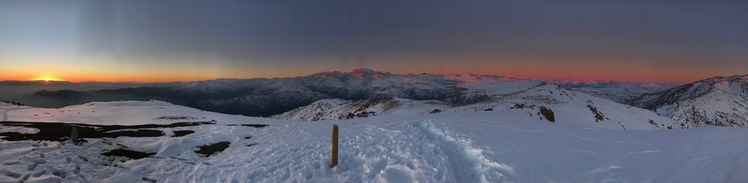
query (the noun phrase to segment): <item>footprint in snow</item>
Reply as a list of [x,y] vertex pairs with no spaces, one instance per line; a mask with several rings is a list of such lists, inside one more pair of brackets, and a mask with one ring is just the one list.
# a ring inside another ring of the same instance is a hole
[[413,182],[412,171],[407,169],[407,168],[400,166],[394,166],[392,167],[388,167],[381,175],[380,173],[379,181],[388,182]]
[[46,164],[46,160],[42,159],[34,159],[36,160],[31,160],[31,162],[38,164]]
[[8,162],[4,162],[3,165],[13,165],[18,164],[21,162],[19,161],[10,161]]
[[158,180],[146,177],[142,177],[141,180],[148,182],[156,183],[157,181]]
[[11,177],[16,179],[21,177],[21,174],[14,172],[6,170],[0,170],[0,174],[1,173],[6,176]]
[[305,168],[304,172],[303,173],[304,177],[308,180],[310,180],[312,177],[313,176],[311,168]]
[[21,179],[20,178],[18,182],[25,182],[27,179],[28,181],[28,179],[31,175],[32,174],[28,174],[24,175]]
[[58,169],[54,169],[52,172],[52,174],[58,177],[60,177],[64,179],[65,177],[66,179],[67,173],[67,172],[63,170]]
[[368,177],[371,178],[373,178],[379,174],[385,169],[387,164],[387,159],[385,158],[381,158],[383,159],[377,160],[377,162],[373,163],[369,166],[371,168],[368,173]]
[[34,178],[39,177],[47,173],[47,171],[45,170],[40,170],[42,171],[38,171],[32,174],[32,178],[33,176]]
[[31,164],[27,165],[27,170],[32,171],[36,169],[38,165],[39,164],[35,163],[32,162]]

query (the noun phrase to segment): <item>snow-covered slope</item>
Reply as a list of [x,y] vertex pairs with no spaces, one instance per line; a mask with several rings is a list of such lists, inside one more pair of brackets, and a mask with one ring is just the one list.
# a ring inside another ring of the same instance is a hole
[[635,129],[681,128],[676,121],[658,115],[650,111],[635,107],[629,106],[580,92],[567,90],[555,84],[544,84],[529,89],[525,91],[497,99],[493,104],[475,104],[468,107],[477,110],[490,108],[499,109],[504,108],[525,110],[533,117],[538,118],[543,117],[543,120],[549,121],[548,116],[543,114],[542,108],[547,108],[553,115],[557,123],[568,123],[614,129],[626,129],[630,130]]
[[660,115],[670,117],[687,125],[696,127],[707,126],[727,126],[748,128],[748,74],[743,76],[717,77],[707,79],[684,85],[658,93],[643,95],[632,102],[631,104],[655,111]]
[[487,96],[494,97],[519,92],[540,84],[547,83],[543,81],[527,79],[512,78],[492,75],[481,75],[471,74],[463,75],[458,74],[454,75],[445,75],[444,77],[448,79],[459,81],[459,86],[476,93],[482,93]]
[[496,95],[491,99],[485,102],[465,105],[453,105],[448,103],[436,101],[418,101],[393,98],[374,101],[348,101],[339,99],[318,101],[310,105],[296,109],[274,117],[279,119],[311,121],[322,120],[337,120],[380,115],[403,114],[429,114],[443,112],[482,111],[487,112],[513,110],[524,111],[524,116],[530,120],[586,125],[614,129],[640,129],[681,128],[680,124],[666,117],[659,116],[651,111],[625,105],[579,92],[570,91],[553,84],[541,84],[522,91],[500,95]]
[[154,124],[168,124],[178,122],[186,122],[219,120],[214,117],[222,117],[219,119],[225,121],[238,121],[232,118],[244,119],[243,116],[220,114],[172,104],[167,102],[155,100],[149,101],[130,101],[108,102],[95,102],[79,105],[70,106],[62,108],[33,108],[27,107],[9,111],[5,115],[4,121],[45,122],[81,123],[88,124],[108,124],[131,125]]
[[[612,130],[561,123],[549,123],[526,117],[526,111],[516,110],[445,112],[433,114],[390,115],[339,121],[297,122],[210,113],[157,101],[136,102],[128,101],[76,106],[62,109],[79,112],[96,111],[80,116],[67,112],[54,114],[61,119],[69,119],[82,123],[107,124],[135,124],[130,122],[164,124],[168,123],[154,117],[160,114],[211,120],[216,124],[170,128],[153,126],[150,130],[164,131],[164,136],[143,137],[89,138],[77,145],[70,142],[46,141],[16,141],[0,140],[0,182],[349,182],[744,182],[748,180],[748,155],[748,133],[746,129],[717,127],[664,131],[634,131]],[[335,122],[340,126],[339,165],[333,168],[328,167],[330,160],[330,129]],[[102,155],[120,148],[153,154],[139,159]],[[199,146],[226,141],[226,149],[215,154],[206,156],[195,153]],[[27,129],[10,129],[10,123],[0,123],[0,130],[35,132]],[[130,119],[105,117],[119,112],[133,115]],[[250,123],[269,124],[264,129],[240,125]],[[184,136],[175,136],[177,130],[191,130],[195,132]],[[10,116],[24,116],[37,110],[26,110]],[[605,102],[593,101],[599,108]]]
[[577,81],[559,81],[558,84],[562,87],[570,90],[583,92],[597,97],[604,98],[620,103],[626,103],[644,94],[660,92],[673,87],[672,85],[656,84],[626,83],[621,83],[609,81],[605,82],[603,81],[599,82],[591,81],[593,82]]
[[16,105],[4,102],[0,102],[0,108],[14,107],[18,106]]
[[29,109],[30,107],[18,105],[11,102],[0,102],[0,120],[3,121],[8,121],[8,117],[7,112],[8,114],[11,110],[12,111],[23,109]]
[[273,116],[273,118],[288,120],[314,121],[323,120],[339,120],[366,117],[381,115],[404,114],[417,114],[438,113],[442,109],[449,108],[454,106],[448,103],[433,100],[427,101],[420,101],[407,99],[393,98],[386,98],[373,101],[360,100],[356,101],[337,99],[327,99],[318,101],[306,106],[301,107],[285,113]]

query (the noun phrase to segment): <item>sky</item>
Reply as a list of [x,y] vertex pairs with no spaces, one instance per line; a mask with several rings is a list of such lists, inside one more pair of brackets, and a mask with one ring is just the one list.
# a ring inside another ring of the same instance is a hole
[[382,0],[298,1],[279,0],[267,1],[190,1],[98,1],[42,0],[38,1],[0,0],[0,80],[31,80],[47,78],[74,81],[130,81],[149,82],[205,80],[219,78],[285,77],[306,75],[326,71],[349,71],[360,67],[395,73],[488,74],[537,79],[605,80],[625,82],[683,83],[721,75],[748,74],[748,1],[663,1],[641,0],[612,1],[576,0],[501,1]]

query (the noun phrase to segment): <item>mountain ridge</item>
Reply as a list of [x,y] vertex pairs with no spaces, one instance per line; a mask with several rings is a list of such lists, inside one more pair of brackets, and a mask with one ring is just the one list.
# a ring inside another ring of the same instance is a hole
[[456,105],[434,100],[428,101],[393,98],[374,101],[356,101],[337,99],[327,99],[318,101],[306,106],[297,108],[285,113],[272,116],[274,118],[285,120],[315,121],[322,120],[341,120],[382,115],[424,114],[466,112],[475,112],[479,111],[494,114],[499,114],[514,111],[521,111],[525,113],[524,118],[533,119],[539,122],[545,122],[584,125],[603,128],[627,130],[640,130],[686,128],[675,121],[658,115],[648,110],[636,108],[605,99],[575,91],[571,91],[552,83],[544,83],[519,91],[499,96],[495,96],[488,100],[476,103],[461,105]]
[[[304,76],[284,78],[232,79],[209,80],[205,81],[163,83],[138,87],[88,91],[81,93],[89,96],[84,100],[75,102],[82,103],[95,101],[140,100],[158,99],[210,111],[253,116],[268,116],[288,111],[297,107],[304,106],[321,99],[338,98],[349,100],[375,100],[383,98],[394,97],[417,100],[436,100],[461,104],[478,102],[485,99],[484,92],[474,92],[467,88],[461,86],[459,81],[439,75],[423,74],[394,74],[366,69],[359,69],[348,72],[325,72]],[[70,91],[59,92],[51,91],[41,93],[70,93]],[[59,95],[43,95],[48,98]]]
[[643,95],[631,101],[629,104],[654,111],[663,116],[667,116],[679,121],[695,126],[717,126],[748,127],[748,75],[736,75],[734,76],[720,76],[709,78],[680,86],[661,92]]

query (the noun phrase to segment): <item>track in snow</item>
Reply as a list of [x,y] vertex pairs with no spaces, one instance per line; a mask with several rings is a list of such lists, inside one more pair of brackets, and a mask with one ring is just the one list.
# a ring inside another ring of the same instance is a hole
[[3,109],[0,109],[2,112],[2,121],[8,121],[8,114],[7,116],[8,112],[9,112],[13,110],[24,109],[22,108],[7,108]]
[[2,121],[7,121],[7,113],[9,109],[1,109],[0,110],[2,110]]
[[[512,168],[489,159],[482,154],[482,149],[476,148],[471,146],[469,141],[461,138],[457,137],[455,133],[437,127],[429,121],[416,123],[417,127],[425,134],[443,151],[449,160],[450,172],[453,172],[456,180],[468,182],[504,182],[511,178],[512,172]],[[466,167],[469,169],[460,169]]]

